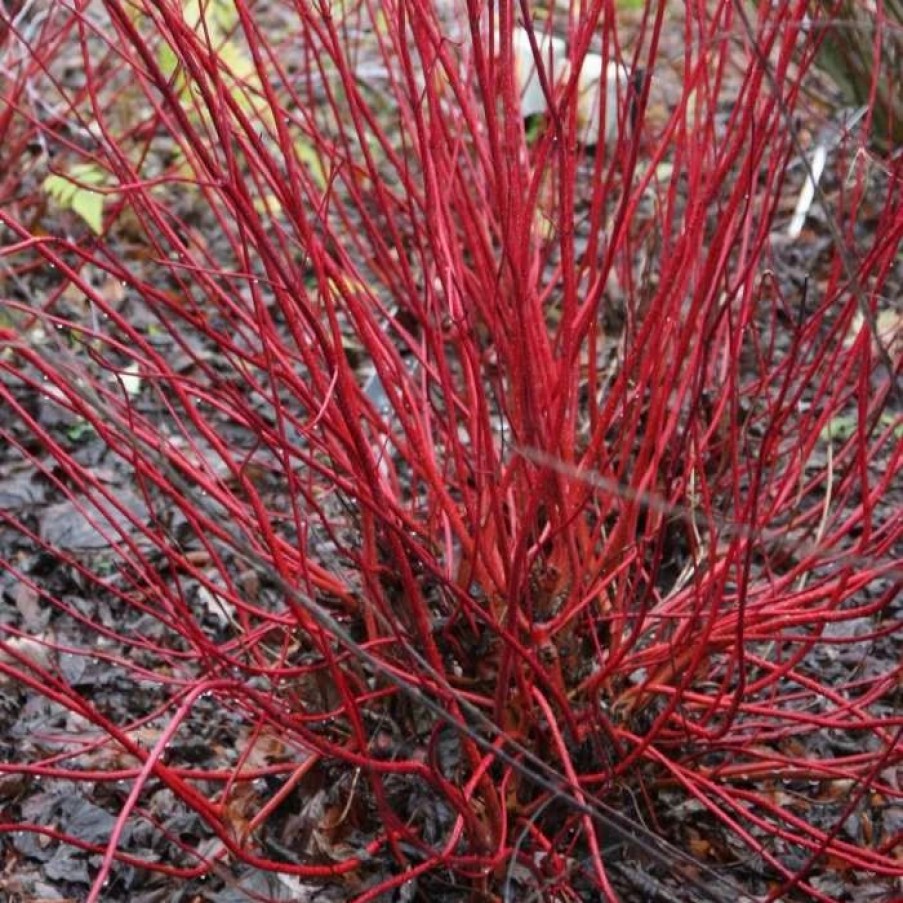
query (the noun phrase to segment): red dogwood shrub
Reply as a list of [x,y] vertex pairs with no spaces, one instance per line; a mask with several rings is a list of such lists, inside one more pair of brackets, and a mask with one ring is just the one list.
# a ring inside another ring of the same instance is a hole
[[[296,900],[315,885],[359,901],[475,893],[489,899],[579,900],[692,890],[694,900],[749,894],[831,900],[867,876],[888,888],[902,874],[892,812],[900,804],[899,601],[901,539],[898,291],[902,226],[899,160],[871,157],[865,132],[835,130],[829,176],[802,240],[781,236],[807,172],[814,130],[832,121],[831,108],[804,90],[818,38],[804,3],[647,5],[630,13],[598,0],[552,12],[519,4],[227,0],[27,4],[6,24],[0,177],[2,517],[3,825],[8,855],[91,885],[90,898],[132,892],[156,875],[244,882],[272,872]],[[524,120],[520,95],[529,81],[538,113]]]

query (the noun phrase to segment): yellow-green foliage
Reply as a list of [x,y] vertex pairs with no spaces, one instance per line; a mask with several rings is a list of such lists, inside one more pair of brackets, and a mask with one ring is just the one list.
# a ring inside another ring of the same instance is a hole
[[[219,76],[236,105],[247,115],[269,129],[273,123],[272,113],[263,99],[259,76],[250,55],[241,43],[238,14],[233,0],[182,0],[181,11],[185,22],[215,54],[220,64]],[[105,196],[115,189],[106,170],[91,162],[80,162],[47,176],[42,185],[44,191],[62,208],[74,212],[97,234],[102,233]],[[206,122],[207,116],[197,85],[191,83],[176,51],[137,4],[132,10],[132,19],[148,39],[158,37],[155,55],[160,69],[169,80],[181,105],[194,122]],[[319,157],[310,145],[300,135],[293,143],[297,160],[304,165],[322,189],[326,184],[326,174]],[[280,204],[274,195],[260,200],[260,205],[273,210]],[[190,179],[187,160],[177,160],[177,169]]]
[[94,163],[85,162],[71,166],[67,172],[50,174],[43,181],[42,188],[53,200],[63,208],[72,211],[82,218],[97,235],[103,231],[103,209],[105,196],[104,192],[96,189],[102,188],[107,178],[106,170]]
[[[220,75],[232,99],[243,112],[258,119],[269,129],[273,124],[272,112],[262,98],[260,79],[250,55],[244,48],[236,34],[239,18],[233,0],[183,0],[182,11],[185,22],[208,43],[220,63]],[[165,40],[158,49],[158,61],[164,74],[173,80],[181,103],[192,116],[203,118],[202,105],[195,102],[198,87],[189,84],[181,68],[177,54]],[[326,184],[326,176],[319,158],[306,142],[299,138],[293,141],[297,159],[306,166],[322,189]],[[277,203],[274,197],[266,201],[271,206]]]

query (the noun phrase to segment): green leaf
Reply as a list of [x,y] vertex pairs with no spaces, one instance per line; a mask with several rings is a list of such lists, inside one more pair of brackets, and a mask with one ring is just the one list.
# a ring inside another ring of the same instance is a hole
[[301,138],[297,138],[293,144],[297,159],[307,168],[316,184],[321,190],[325,190],[328,184],[328,177],[319,155],[309,143]]
[[79,443],[87,439],[95,433],[93,426],[86,420],[80,418],[66,430],[67,438],[73,443]]
[[103,230],[103,211],[105,196],[103,192],[93,190],[90,186],[102,186],[107,177],[107,172],[95,163],[81,163],[73,166],[66,173],[50,174],[43,181],[42,188],[58,205],[79,215],[96,234],[101,234]]
[[892,426],[895,439],[903,439],[903,418],[899,417],[890,411],[886,411],[882,413],[879,421],[882,426]]
[[839,414],[831,419],[822,430],[820,437],[823,441],[829,442],[832,440],[844,441],[850,437],[855,431],[858,423],[858,417],[854,414]]
[[85,221],[95,234],[101,234],[103,230],[103,217],[104,195],[88,190],[79,190],[71,198],[71,209]]

